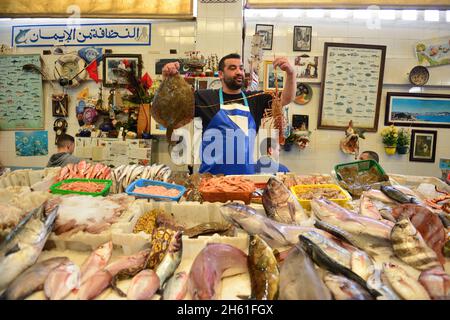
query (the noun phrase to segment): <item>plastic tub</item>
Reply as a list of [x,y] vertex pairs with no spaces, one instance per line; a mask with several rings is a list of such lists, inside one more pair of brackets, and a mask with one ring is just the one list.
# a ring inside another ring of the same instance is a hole
[[311,210],[311,200],[303,199],[298,195],[299,192],[311,189],[315,189],[328,188],[334,189],[339,191],[345,198],[341,199],[328,199],[340,205],[341,206],[346,206],[347,202],[352,200],[352,199],[348,193],[343,190],[340,186],[333,184],[316,184],[314,185],[300,185],[294,186],[290,188],[293,193],[296,197],[303,208],[307,210]]
[[364,160],[346,163],[339,164],[334,167],[334,170],[336,174],[338,181],[342,180],[339,173],[340,169],[347,167],[356,166],[358,167],[358,173],[367,171],[371,169],[373,167],[375,167],[378,172],[381,176],[385,176],[385,172],[383,169],[375,160],[370,159],[368,160]]
[[[80,179],[82,178],[77,179],[73,178],[75,179],[69,179],[63,180],[51,186],[50,189],[51,193],[58,194],[78,194],[82,195],[101,196],[105,196],[107,195],[112,184],[112,180],[98,179]],[[92,193],[88,192],[76,191],[59,189],[59,187],[63,184],[70,183],[73,182],[90,182],[101,183],[105,184],[105,185],[104,189],[100,192],[94,192]]]
[[[182,197],[186,190],[186,188],[180,185],[167,183],[166,182],[144,179],[140,179],[130,184],[127,188],[125,192],[129,195],[134,196],[138,198],[143,198],[159,200],[163,200],[178,201]],[[153,186],[162,186],[169,189],[175,189],[179,191],[178,196],[174,197],[165,196],[148,194],[142,194],[133,192],[136,187],[140,187]]]

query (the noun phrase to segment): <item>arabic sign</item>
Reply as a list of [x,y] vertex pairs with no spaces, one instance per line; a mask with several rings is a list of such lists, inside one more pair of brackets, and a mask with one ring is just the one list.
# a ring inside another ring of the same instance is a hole
[[36,47],[62,45],[67,46],[107,45],[144,45],[149,46],[151,43],[151,23],[110,23],[108,24],[91,24],[69,25],[62,24],[46,25],[26,25],[12,26],[12,30],[11,47]]

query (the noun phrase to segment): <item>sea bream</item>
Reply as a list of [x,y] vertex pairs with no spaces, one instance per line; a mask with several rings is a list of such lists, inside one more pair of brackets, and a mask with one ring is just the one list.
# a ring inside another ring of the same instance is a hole
[[40,262],[35,264],[29,268],[21,274],[11,282],[7,290],[3,294],[2,298],[9,300],[20,300],[24,299],[29,296],[33,293],[39,291],[43,289],[45,280],[46,280],[50,272],[60,265],[67,263],[70,261],[67,257],[55,257]]
[[300,224],[309,218],[296,198],[288,188],[278,179],[272,176],[268,181],[265,189],[262,195],[262,203],[267,214],[267,216],[279,222],[289,224]]
[[83,263],[81,267],[81,285],[90,277],[98,271],[103,269],[107,264],[111,257],[112,253],[113,245],[111,241],[110,241],[100,246],[94,251],[91,254]]
[[25,270],[36,262],[53,228],[57,214],[57,208],[53,209],[46,216],[44,211],[45,203],[38,208],[32,211],[20,221],[18,225],[12,230],[1,244],[0,247],[0,292],[7,288],[10,283]]
[[381,269],[375,269],[373,273],[371,274],[367,280],[367,284],[368,288],[375,290],[381,294],[381,295],[377,297],[377,300],[398,300],[402,299],[399,296],[390,285],[384,273]]
[[132,300],[147,300],[151,299],[156,292],[160,286],[160,280],[157,275],[153,270],[145,269],[140,272],[135,276],[133,278],[128,289],[127,294],[127,299]]
[[319,275],[311,259],[300,246],[293,246],[280,269],[280,287],[279,300],[331,300],[332,298],[331,294]]
[[450,276],[444,271],[442,267],[434,267],[436,268],[429,269],[422,272],[419,277],[419,281],[425,288],[431,297],[433,299],[437,299],[450,300]]
[[397,265],[390,263],[383,263],[383,271],[388,281],[391,286],[400,297],[406,300],[429,300],[430,298],[426,290],[417,280],[407,273],[404,269]]
[[420,234],[409,219],[407,215],[400,216],[400,218],[392,229],[391,236],[392,246],[395,254],[402,260],[408,264],[420,270],[424,270],[439,266],[440,266],[435,252],[427,246],[427,245]]
[[276,300],[278,296],[279,279],[280,275],[277,261],[271,248],[257,235],[250,235],[249,248],[248,265],[251,283],[251,298],[258,300]]
[[227,244],[209,243],[195,258],[190,270],[189,277],[189,282],[188,287],[192,300],[213,300],[220,299],[219,290],[222,277],[226,271],[229,276],[247,272],[247,255],[239,249]]

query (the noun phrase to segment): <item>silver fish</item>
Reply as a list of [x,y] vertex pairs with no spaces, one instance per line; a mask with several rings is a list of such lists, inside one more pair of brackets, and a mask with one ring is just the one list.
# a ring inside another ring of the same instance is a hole
[[3,293],[3,298],[9,300],[20,300],[24,299],[29,296],[34,292],[39,291],[43,289],[44,283],[48,276],[51,271],[60,265],[69,262],[69,259],[66,257],[55,257],[40,262],[35,264],[29,268],[24,272],[17,277],[13,282],[11,282],[7,290]]
[[262,203],[268,216],[269,217],[281,223],[292,224],[299,224],[309,218],[296,198],[286,186],[278,179],[272,176],[268,181],[265,189],[262,195]]
[[281,266],[280,273],[279,300],[331,300],[331,296],[330,292],[320,277],[315,268],[314,264],[302,248],[298,246],[294,246],[291,250]]
[[189,278],[187,272],[178,272],[169,279],[166,283],[163,293],[162,300],[183,300],[187,292],[187,286]]
[[427,292],[423,286],[414,278],[407,273],[404,269],[397,265],[390,263],[383,263],[383,270],[389,283],[398,295],[402,298],[406,300],[429,300],[430,298]]
[[0,246],[0,292],[4,289],[21,273],[36,262],[46,242],[49,235],[53,228],[57,214],[57,208],[55,208],[46,216],[44,212],[45,203],[38,208],[32,211],[23,219],[19,223],[8,235]]
[[324,278],[324,281],[326,285],[330,290],[335,300],[373,300],[372,296],[363,288],[357,283],[342,276],[327,273]]
[[388,282],[387,279],[385,281],[385,276],[380,269],[375,269],[373,273],[371,274],[367,280],[367,287],[373,290],[377,290],[381,295],[376,299],[379,300],[399,300],[401,299],[395,292]]
[[395,254],[402,260],[408,264],[420,270],[426,270],[435,267],[440,266],[436,253],[432,249],[428,247],[423,238],[406,215],[403,215],[392,229],[391,236],[392,246]]

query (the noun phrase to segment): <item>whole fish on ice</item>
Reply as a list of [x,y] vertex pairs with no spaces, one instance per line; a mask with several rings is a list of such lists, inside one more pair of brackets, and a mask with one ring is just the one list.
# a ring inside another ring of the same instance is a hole
[[404,269],[397,265],[390,263],[383,263],[383,271],[388,281],[391,286],[400,297],[406,300],[429,300],[430,298],[426,290],[417,280],[407,273]]
[[355,282],[342,276],[331,274],[333,273],[327,273],[324,278],[324,281],[326,285],[330,290],[335,300],[373,300],[373,297],[363,288]]
[[442,267],[436,267],[431,269],[423,271],[419,277],[419,281],[425,288],[433,300],[434,299],[439,299],[450,300],[450,276],[444,271]]
[[165,284],[162,299],[165,300],[183,300],[187,293],[189,276],[186,272],[178,272],[169,279]]
[[68,262],[60,265],[51,271],[48,276],[44,284],[44,290],[46,297],[50,300],[61,300],[68,296],[72,290],[79,288],[80,284],[80,280],[81,276],[79,267],[69,260]]
[[89,278],[98,271],[103,269],[107,264],[112,254],[113,245],[111,241],[110,241],[100,246],[94,251],[92,252],[90,256],[86,259],[81,267],[81,285]]
[[147,300],[151,299],[156,292],[160,286],[160,280],[157,274],[153,270],[145,269],[140,272],[135,276],[133,278],[128,289],[127,294],[127,299],[132,300]]

